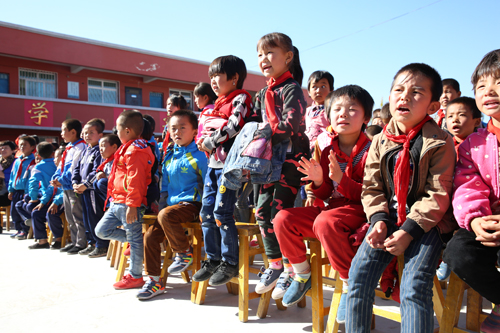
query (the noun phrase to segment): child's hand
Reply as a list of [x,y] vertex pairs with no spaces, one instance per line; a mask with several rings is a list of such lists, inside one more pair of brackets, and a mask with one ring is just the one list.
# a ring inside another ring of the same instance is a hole
[[74,185],[75,192],[79,194],[82,194],[87,188],[87,186],[83,184],[77,184],[79,185]]
[[490,215],[492,216],[487,216],[475,218],[471,223],[471,228],[477,236],[476,240],[480,242],[485,246],[491,247],[495,247],[500,246],[500,215]]
[[330,162],[329,165],[329,177],[338,184],[340,184],[343,174],[334,153],[333,154],[333,150],[331,150],[329,155],[328,158]]
[[56,214],[58,210],[58,206],[54,203],[52,203],[49,208],[48,210],[49,214]]
[[126,218],[126,222],[129,224],[131,224],[137,221],[137,207],[127,207]]
[[387,251],[395,256],[398,256],[404,253],[410,243],[414,238],[404,230],[399,230],[395,232],[385,240],[384,245]]
[[198,145],[198,149],[203,152],[208,152],[206,153],[211,154],[212,151],[207,148],[204,144],[203,141],[200,140],[198,144],[196,145]]
[[57,179],[50,181],[50,184],[55,187],[62,187],[62,184],[58,181],[60,180]]
[[311,180],[316,188],[320,186],[323,182],[323,171],[320,165],[317,161],[312,158],[310,161],[303,157],[299,162],[300,167],[297,168],[298,171],[306,175],[307,176],[301,178],[302,181],[306,181]]
[[387,232],[387,227],[384,221],[379,221],[377,222],[376,222],[370,233],[366,236],[366,240],[369,245],[373,248],[378,249],[383,249],[385,250],[384,242],[386,238]]
[[41,208],[45,205],[41,203],[39,204],[33,208],[33,211],[37,211],[41,209],[43,209]]
[[97,180],[101,180],[99,179],[107,178],[106,174],[103,172],[99,172],[98,174],[97,172],[96,179]]
[[314,197],[307,197],[306,201],[304,206],[307,207],[312,207],[314,205],[315,199]]
[[11,192],[9,193],[8,194],[8,199],[11,200],[13,199],[13,193]]

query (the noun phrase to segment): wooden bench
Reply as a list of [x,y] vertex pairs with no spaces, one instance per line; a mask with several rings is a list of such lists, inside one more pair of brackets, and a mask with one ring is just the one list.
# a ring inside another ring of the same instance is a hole
[[0,216],[2,224],[3,224],[3,218],[4,214],[6,218],[6,226],[5,226],[7,231],[10,231],[11,218],[10,216],[11,206],[2,206],[4,207],[0,207]]

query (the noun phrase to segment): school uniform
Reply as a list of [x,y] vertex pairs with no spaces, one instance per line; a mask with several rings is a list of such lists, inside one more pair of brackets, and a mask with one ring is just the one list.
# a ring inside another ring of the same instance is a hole
[[12,197],[11,208],[11,213],[12,219],[15,223],[15,227],[18,232],[22,231],[26,233],[29,231],[29,226],[24,225],[24,220],[22,216],[18,213],[16,208],[16,204],[24,199],[24,195],[27,191],[29,178],[30,178],[29,167],[35,164],[34,154],[30,154],[29,156],[25,157],[21,156],[15,160],[11,173],[8,188],[8,193],[13,193]]

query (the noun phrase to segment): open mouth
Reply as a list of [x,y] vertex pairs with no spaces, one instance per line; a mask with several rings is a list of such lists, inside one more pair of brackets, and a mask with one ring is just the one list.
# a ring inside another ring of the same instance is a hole
[[484,104],[485,107],[489,109],[496,108],[498,108],[500,106],[500,102],[496,101],[486,101]]
[[402,114],[408,114],[410,112],[409,108],[403,107],[399,107],[397,108],[397,112],[398,112]]

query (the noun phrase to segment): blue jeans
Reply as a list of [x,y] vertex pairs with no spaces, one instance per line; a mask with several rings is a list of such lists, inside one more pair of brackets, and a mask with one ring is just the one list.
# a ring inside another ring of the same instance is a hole
[[219,189],[220,184],[222,169],[213,169],[209,167],[206,174],[202,202],[202,207],[200,213],[206,253],[208,258],[212,260],[223,260],[233,265],[237,265],[239,257],[238,234],[233,215],[237,198],[235,190],[231,190],[227,188]]
[[[103,217],[96,226],[95,231],[98,238],[105,239],[111,239],[130,243],[130,273],[135,279],[142,278],[142,271],[144,254],[144,250],[142,228],[142,224],[145,207],[142,206],[137,209],[137,220],[129,225],[126,221],[126,215],[127,207],[125,204],[115,203],[111,203],[110,207],[105,213]],[[119,226],[123,226],[123,229],[118,229]]]
[[[410,332],[429,333],[433,332],[433,308],[432,295],[433,280],[443,245],[437,229],[433,228],[419,239],[411,242],[404,253],[405,265],[400,286],[401,314],[401,332]],[[364,240],[353,260],[349,272],[346,319],[346,331],[351,333],[358,332],[370,332],[375,289],[383,272],[394,256],[380,249],[374,249]],[[398,229],[388,230],[388,236]],[[373,224],[368,232],[372,230]]]

